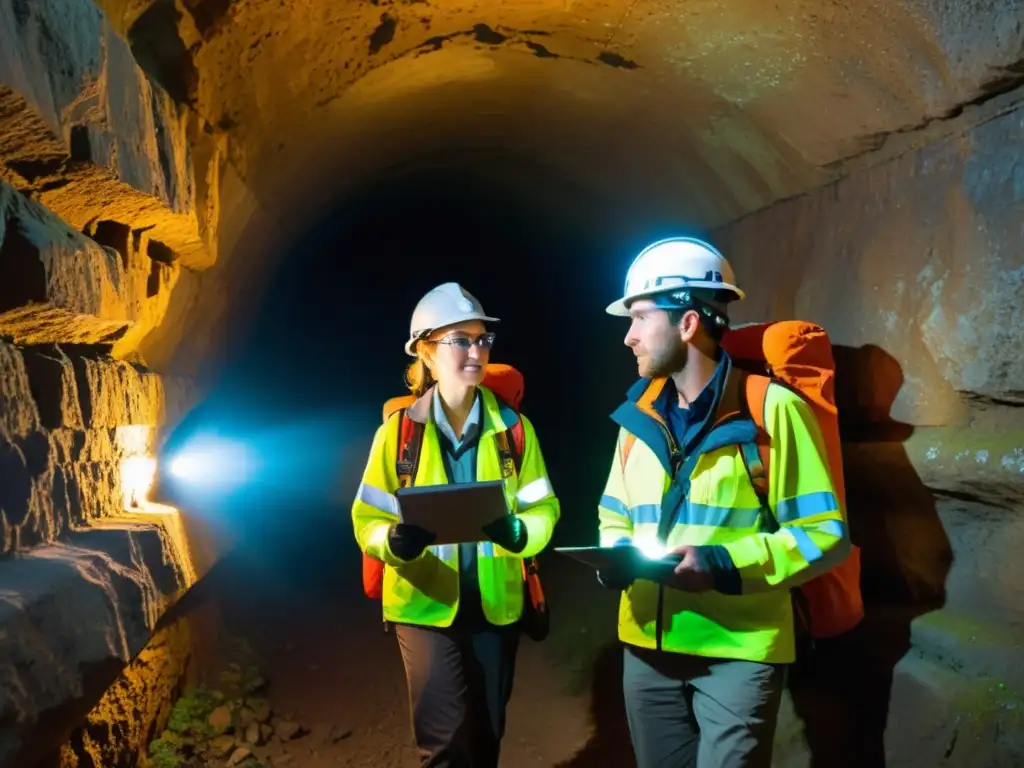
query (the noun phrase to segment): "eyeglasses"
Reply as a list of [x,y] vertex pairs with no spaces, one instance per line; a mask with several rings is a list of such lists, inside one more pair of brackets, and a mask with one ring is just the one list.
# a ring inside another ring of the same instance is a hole
[[469,351],[474,345],[483,350],[490,350],[494,343],[496,334],[492,332],[488,332],[481,335],[474,339],[464,336],[447,336],[440,339],[427,341],[428,343],[443,344],[454,346],[463,351]]

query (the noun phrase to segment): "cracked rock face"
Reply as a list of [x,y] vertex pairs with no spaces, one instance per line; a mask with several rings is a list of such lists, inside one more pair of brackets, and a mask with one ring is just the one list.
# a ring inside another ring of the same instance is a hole
[[[893,361],[895,381],[889,392],[876,391],[874,407],[883,415],[921,426],[966,424],[964,394],[1005,401],[1008,408],[1021,400],[1024,368],[1024,256],[1018,243],[1023,192],[1017,189],[1007,149],[1024,141],[1024,117],[1012,111],[967,132],[853,175],[831,187],[773,207],[720,231],[719,242],[732,256],[739,275],[758,280],[758,290],[736,307],[742,318],[811,317],[828,328],[834,343],[852,347],[873,346]],[[867,370],[884,379],[873,364]]]
[[[180,263],[193,267],[209,266],[215,259],[216,190],[216,168],[214,142],[164,90],[150,81],[136,63],[127,43],[118,36],[93,2],[41,0],[37,3],[13,2],[0,7],[0,177],[41,203],[80,231],[101,219],[122,222],[167,249]],[[205,164],[196,175],[192,167]]]

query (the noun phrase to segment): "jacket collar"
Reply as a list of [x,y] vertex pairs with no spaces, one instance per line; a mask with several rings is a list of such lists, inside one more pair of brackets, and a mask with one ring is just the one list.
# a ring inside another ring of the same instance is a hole
[[[497,398],[489,388],[482,386],[478,387],[480,395],[482,426],[481,438],[511,428],[519,422],[519,416],[513,408]],[[407,414],[412,421],[422,424],[433,423],[433,417],[432,408],[436,385],[429,389],[408,407]]]
[[[634,405],[647,415],[666,422],[671,398],[677,397],[676,388],[667,377],[656,378],[644,377],[635,382],[628,391],[626,401]],[[698,396],[697,401],[701,401],[699,410],[703,413],[705,422],[713,423],[718,420],[717,415],[727,383],[734,378],[732,374],[734,366],[729,355],[722,349],[721,356],[711,379]]]
[[[672,453],[669,442],[671,434],[666,417],[669,398],[676,396],[675,387],[667,386],[668,378],[640,378],[628,391],[627,398],[612,415],[612,420],[652,448],[667,473],[672,474]],[[709,404],[704,423],[696,433],[690,445],[683,447],[690,449],[727,417],[735,417],[740,397],[744,396],[744,376],[740,370],[734,367],[731,358],[723,351],[713,378],[701,395],[706,396],[709,388],[713,394],[713,402]],[[749,423],[738,429],[732,427],[715,437],[715,447],[725,439],[723,444],[744,442],[756,435],[754,424],[748,419]],[[704,450],[713,450],[708,443]]]

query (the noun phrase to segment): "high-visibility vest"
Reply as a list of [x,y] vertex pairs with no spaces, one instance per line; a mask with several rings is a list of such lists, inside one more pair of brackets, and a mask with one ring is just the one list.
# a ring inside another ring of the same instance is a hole
[[[548,544],[561,511],[552,490],[534,428],[528,418],[498,400],[492,391],[481,385],[482,409],[482,429],[477,448],[477,481],[504,480],[508,508],[527,526],[527,546],[520,554],[508,552],[490,541],[478,544],[478,575],[484,615],[490,623],[501,626],[520,620],[523,609],[523,560],[535,556]],[[384,563],[382,604],[385,621],[440,627],[451,626],[459,606],[458,546],[454,545],[432,545],[419,557],[406,563],[392,554],[387,542],[389,527],[399,521],[398,502],[394,494],[400,485],[395,463],[402,415],[395,413],[377,430],[352,511],[354,534],[362,552]],[[442,485],[448,482],[436,426],[429,417],[423,419],[423,434],[414,485]],[[522,421],[524,448],[519,471],[506,478],[503,471],[500,438],[518,420]],[[413,405],[428,415],[430,401]]]
[[[775,381],[765,387],[763,428],[769,440],[768,510],[763,509],[750,477],[741,446],[758,442],[759,428],[743,407],[748,375],[726,361],[727,379],[714,426],[682,467],[670,428],[658,412],[659,398],[667,396],[666,379],[640,380],[612,418],[620,425],[617,451],[599,507],[601,544],[610,546],[625,538],[641,548],[689,544],[721,546],[738,571],[738,594],[688,593],[640,579],[622,594],[619,613],[619,637],[624,642],[647,648],[712,657],[786,663],[795,660],[795,635],[790,589],[824,572],[845,558],[851,546],[831,475],[820,429],[807,401]],[[677,472],[685,492],[663,517],[663,508]]]

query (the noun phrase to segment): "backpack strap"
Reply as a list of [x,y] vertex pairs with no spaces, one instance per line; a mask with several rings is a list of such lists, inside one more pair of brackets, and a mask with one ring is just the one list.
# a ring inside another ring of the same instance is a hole
[[525,433],[520,419],[511,427],[497,434],[496,437],[498,450],[501,461],[503,477],[510,477],[513,472],[518,475],[521,471],[522,459],[525,447]]
[[399,410],[399,437],[396,455],[396,473],[398,477],[400,489],[410,487],[415,479],[418,468],[424,431],[424,425],[411,419],[408,415],[406,407]]
[[[525,434],[522,421],[520,418],[514,426],[497,434],[496,436],[503,477],[507,478],[512,476],[512,470],[517,476],[521,471],[522,459],[525,448]],[[546,602],[539,576],[539,563],[536,557],[523,558],[522,565],[522,575],[527,588],[527,595],[536,610],[546,611]]]
[[[747,472],[764,514],[765,531],[771,533],[779,530],[779,524],[770,506],[768,493],[769,487],[769,474],[770,439],[765,428],[764,409],[768,386],[775,380],[767,376],[749,375],[746,384],[746,403],[750,416],[758,427],[761,439],[756,443],[744,443],[740,448]],[[811,615],[807,598],[798,586],[790,590],[799,650],[798,655],[804,664],[813,652],[813,635],[811,631]]]
[[756,443],[745,443],[740,445],[740,451],[751,483],[760,503],[762,509],[766,514],[766,520],[772,527],[777,528],[770,506],[768,493],[769,461],[769,440],[764,424],[764,409],[767,389],[771,381],[770,377],[755,375],[747,375],[745,385],[746,395],[742,402],[748,415],[758,428],[761,439]]

